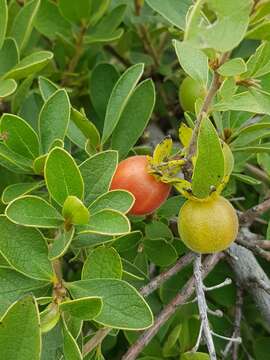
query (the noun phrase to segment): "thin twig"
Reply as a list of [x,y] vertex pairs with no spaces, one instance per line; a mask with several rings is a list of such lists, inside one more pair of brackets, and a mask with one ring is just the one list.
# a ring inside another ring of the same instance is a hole
[[[142,296],[147,297],[158,288],[165,282],[180,271],[189,264],[191,263],[194,258],[194,254],[190,252],[186,255],[181,257],[174,266],[167,270],[163,272],[151,280],[148,284],[141,288],[140,293]],[[104,328],[97,331],[95,335],[84,345],[83,352],[84,356],[91,352],[96,346],[100,344],[103,340],[109,333],[111,329],[109,328]]]
[[121,63],[126,67],[129,67],[133,64],[130,61],[117,52],[117,51],[113,46],[109,45],[105,45],[104,48],[104,50],[108,52],[112,55]]
[[148,30],[145,25],[141,25],[140,24],[138,33],[141,39],[145,49],[149,54],[152,58],[156,67],[158,68],[160,65],[160,60],[157,52],[155,48],[152,43],[152,41],[149,35]]
[[[135,343],[131,346],[127,352],[122,358],[122,360],[135,360],[140,353],[143,349],[151,340],[155,336],[159,330],[172,315],[176,312],[178,308],[182,305],[190,298],[193,293],[195,289],[195,280],[193,275],[186,283],[180,292],[173,298],[169,304],[167,304],[157,317],[155,320],[154,325],[143,333]],[[204,278],[208,273],[212,271],[216,264],[224,257],[224,253],[218,253],[216,254],[207,256],[204,262],[202,272],[202,278]]]
[[264,250],[257,245],[249,241],[243,239],[239,239],[238,237],[237,242],[238,243],[243,246],[251,250],[257,255],[263,258],[268,261],[270,261],[270,252],[268,252]]
[[258,167],[251,164],[246,164],[246,169],[252,173],[255,177],[264,182],[267,184],[269,184],[270,182],[270,178],[268,174],[264,171]]
[[140,289],[140,294],[146,297],[156,290],[157,289],[166,281],[176,274],[185,267],[189,264],[191,263],[194,258],[194,254],[193,253],[189,253],[186,255],[181,257],[174,266],[166,271],[163,272],[154,278],[146,285]]
[[98,330],[96,334],[83,346],[83,355],[84,357],[88,354],[96,347],[100,344],[109,333],[111,330],[111,328],[103,328],[99,330]]
[[197,297],[199,311],[203,330],[202,331],[202,335],[204,336],[208,350],[209,355],[211,360],[217,360],[216,352],[210,327],[208,319],[208,315],[207,313],[208,308],[204,292],[204,288],[202,278],[202,271],[201,256],[202,255],[198,254],[195,259],[194,263],[194,267],[195,285]]
[[[239,285],[237,288],[237,292],[236,305],[235,312],[234,331],[234,336],[235,338],[240,337],[241,331],[242,308],[243,306],[243,290]],[[238,355],[239,343],[235,342],[234,344],[233,342],[233,349],[232,356],[233,360],[237,360],[238,359]]]
[[256,218],[257,217],[270,209],[270,199],[268,199],[259,204],[254,206],[243,213],[240,217],[240,222],[241,224],[246,226],[250,226]]

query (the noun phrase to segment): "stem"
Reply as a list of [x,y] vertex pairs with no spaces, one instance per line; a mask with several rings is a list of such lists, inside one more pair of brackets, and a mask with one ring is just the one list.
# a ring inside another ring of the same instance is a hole
[[159,57],[152,43],[151,39],[149,35],[148,30],[144,25],[140,25],[139,30],[139,35],[143,43],[145,49],[149,54],[152,58],[154,62],[155,67],[157,67],[157,69],[160,65],[160,62]]
[[204,292],[204,287],[202,279],[202,272],[201,255],[199,254],[195,258],[194,267],[195,285],[197,297],[199,311],[202,324],[202,331],[204,335],[206,342],[209,354],[211,360],[217,360],[216,352],[215,349],[212,335],[208,319],[207,310],[208,309]]
[[[240,336],[240,329],[242,316],[243,296],[243,290],[239,285],[237,288],[237,295],[235,312],[234,331],[234,337],[236,338]],[[233,344],[232,360],[236,360],[238,359],[238,355],[239,343],[235,342]]]
[[257,217],[270,209],[270,199],[267,199],[261,203],[249,209],[243,213],[240,217],[240,221],[242,224],[243,225],[247,226],[251,225],[256,218]]
[[84,345],[83,350],[83,357],[84,357],[88,354],[96,347],[100,344],[109,333],[111,330],[111,328],[103,328],[99,330],[98,330],[96,334]]
[[[122,358],[122,360],[135,360],[144,348],[158,332],[160,329],[172,315],[176,312],[178,308],[186,302],[192,295],[195,289],[195,280],[193,276],[192,276],[182,289],[170,303],[162,310],[155,320],[154,325],[143,333],[139,338],[130,348],[127,352]],[[207,256],[204,262],[202,273],[202,278],[204,278],[215,266],[224,255],[223,253],[218,253],[216,254]]]
[[185,267],[189,264],[191,263],[194,258],[194,254],[192,253],[188,253],[188,254],[180,258],[174,266],[168,270],[163,272],[150,281],[149,283],[140,289],[140,294],[146,297],[148,296],[158,288],[166,281],[176,274]]

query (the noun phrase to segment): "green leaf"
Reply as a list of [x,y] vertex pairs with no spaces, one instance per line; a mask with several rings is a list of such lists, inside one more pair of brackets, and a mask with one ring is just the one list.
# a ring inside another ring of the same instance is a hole
[[142,233],[139,231],[133,231],[128,234],[123,235],[115,239],[112,245],[118,252],[122,253],[126,251],[128,251],[135,248],[136,249],[139,243],[142,239]]
[[122,279],[122,264],[120,256],[114,248],[101,246],[101,247],[96,248],[90,252],[83,266],[82,273],[82,280],[101,278]]
[[13,113],[17,113],[20,109],[22,105],[29,93],[33,82],[33,76],[31,75],[25,79],[20,83],[16,92],[12,98],[11,101],[11,112]]
[[94,233],[78,233],[76,237],[73,242],[73,247],[77,248],[86,247],[92,247],[103,244],[110,243],[113,239],[113,235],[105,235]]
[[52,59],[53,57],[53,53],[48,51],[39,51],[31,54],[22,59],[19,63],[4,75],[4,79],[11,78],[18,80],[25,78],[32,74],[36,73],[43,69]]
[[[4,75],[7,72],[12,68],[18,64],[19,60],[19,55],[17,45],[14,39],[10,38],[6,38],[3,44],[2,49],[0,46],[0,76]],[[0,13],[0,17],[2,15],[1,11]]]
[[59,3],[59,8],[62,14],[68,21],[73,22],[80,22],[84,20],[88,20],[90,18],[91,10],[91,1],[83,0],[69,1],[71,0],[60,0]]
[[1,119],[1,133],[7,133],[7,137],[3,142],[12,150],[27,158],[34,159],[39,155],[39,143],[38,136],[28,123],[21,118],[15,115],[9,114],[4,114]]
[[145,225],[145,234],[146,238],[151,239],[160,239],[173,240],[173,236],[172,232],[169,227],[169,226],[164,223],[163,222],[154,220],[154,221]]
[[52,40],[56,40],[57,34],[60,34],[66,36],[70,34],[71,28],[70,30],[70,25],[66,19],[62,17],[61,13],[60,13],[58,4],[55,3],[49,0],[42,0],[37,14],[34,23],[35,27],[39,32],[47,37]]
[[187,0],[181,1],[181,6],[179,6],[179,4],[178,0],[146,0],[147,4],[172,24],[182,30],[184,30],[186,25],[186,16],[188,12],[189,8],[192,4],[192,0]]
[[247,71],[240,77],[243,79],[254,78],[258,78],[270,72],[270,42],[263,42],[256,50],[256,52],[252,55],[250,57],[247,62]]
[[79,347],[76,341],[73,337],[71,333],[68,329],[64,321],[63,323],[62,329],[63,339],[63,351],[65,359],[66,360],[83,360],[83,356],[82,355]]
[[42,333],[46,333],[52,330],[58,323],[60,319],[60,314],[58,306],[54,303],[52,301],[40,314],[40,323],[41,331]]
[[38,10],[40,4],[40,0],[33,0],[26,3],[20,10],[15,18],[10,32],[10,37],[14,38],[20,50],[22,50],[26,45],[32,32],[34,20]]
[[8,204],[9,203],[18,197],[21,196],[25,195],[44,186],[46,182],[42,181],[39,181],[41,182],[21,183],[17,183],[7,186],[4,190],[2,194],[2,198],[1,199],[4,204]]
[[249,22],[249,16],[253,2],[249,0],[228,0],[224,2],[213,0],[207,0],[207,6],[208,10],[214,13],[213,15],[216,19],[211,23],[202,12],[203,1],[198,1],[188,14],[185,36],[185,40],[191,41],[196,47],[207,48],[211,48],[221,52],[225,52],[233,49],[241,42],[246,32]]
[[111,183],[112,178],[116,169],[118,161],[118,152],[109,150],[107,151],[101,152],[91,157],[85,161],[80,165],[80,171],[82,175],[84,181],[85,187],[85,195],[84,199],[87,206],[99,196],[104,193],[108,191]]
[[75,228],[71,227],[68,231],[64,230],[59,231],[58,235],[55,237],[53,242],[49,250],[48,256],[50,260],[54,260],[59,258],[61,257],[67,252],[72,241],[74,236]]
[[206,353],[196,352],[197,353],[190,352],[186,352],[188,353],[181,354],[180,360],[210,360],[210,356]]
[[222,101],[230,101],[230,100],[235,93],[237,89],[237,87],[236,82],[234,77],[229,77],[224,80],[219,90],[218,91],[218,95],[221,97]]
[[202,121],[200,128],[198,137],[197,152],[197,157],[192,180],[192,191],[195,196],[199,198],[206,198],[210,193],[213,185],[216,189],[221,182],[224,176],[224,158],[219,138],[217,133],[214,127],[209,119],[206,116]]
[[158,239],[154,240],[144,240],[143,243],[144,249],[147,255],[152,262],[156,265],[164,267],[170,265],[176,261],[178,257],[177,251],[175,249],[171,244],[166,241],[162,239]]
[[92,296],[100,296],[103,302],[103,306],[100,314],[95,319],[95,321],[103,325],[115,328],[133,330],[141,330],[150,327],[153,322],[153,317],[150,308],[139,293],[130,285],[122,280],[112,279],[93,279],[89,280],[83,280],[65,284],[73,297],[78,298]]
[[127,102],[140,78],[143,72],[144,66],[143,64],[136,64],[125,71],[119,79],[115,85],[113,89],[107,106],[103,132],[102,139],[102,145],[106,142],[111,135],[116,126],[125,107]]
[[181,42],[177,40],[173,40],[173,43],[178,59],[181,66],[188,75],[196,81],[206,87],[208,80],[208,59],[204,52],[194,47],[190,43],[185,41]]
[[16,81],[12,79],[8,79],[4,80],[0,80],[0,99],[3,98],[7,97],[14,93],[16,91],[17,85]]
[[64,140],[68,126],[70,115],[70,104],[68,96],[66,90],[60,89],[51,95],[44,104],[41,110],[39,118],[39,133],[44,154],[47,153],[51,146],[53,142],[57,139]]
[[36,158],[33,163],[33,167],[35,174],[43,176],[44,175],[44,171],[45,163],[47,158],[47,154],[43,155],[42,155]]
[[4,42],[7,28],[8,16],[8,8],[6,0],[0,0],[0,50]]
[[70,315],[75,317],[81,320],[91,320],[95,318],[101,311],[102,307],[102,299],[99,297],[84,297],[84,298],[72,300],[67,300],[62,302],[59,307],[61,311],[68,312]]
[[82,233],[88,232],[97,233],[105,235],[119,235],[130,232],[130,224],[128,218],[123,214],[118,211],[109,209],[104,209],[90,216],[89,225],[83,227]]
[[76,164],[74,160],[68,152],[61,148],[57,147],[51,150],[46,160],[45,167],[45,179],[47,187],[49,192],[52,197],[58,204],[63,205],[65,201],[68,196],[73,195],[81,199],[83,198],[84,188],[83,180],[79,169]]
[[262,143],[264,144],[260,144],[252,146],[237,146],[233,148],[233,152],[246,152],[247,154],[264,153],[264,152],[269,153],[270,151],[270,143]]
[[41,281],[29,278],[10,268],[6,267],[0,267],[0,316],[4,315],[3,314],[12,303],[16,301],[24,295],[31,293],[36,293],[34,292],[47,286],[48,282]]
[[215,110],[224,111],[230,110],[250,112],[260,114],[270,114],[270,94],[263,91],[257,89],[249,88],[248,91],[243,92],[235,95],[228,101],[220,102],[214,106]]
[[80,225],[87,224],[89,221],[89,217],[90,215],[88,210],[84,205],[80,199],[79,199],[75,196],[68,196],[65,201],[63,207],[62,213],[67,222],[76,225]]
[[254,354],[256,358],[256,360],[262,360],[266,359],[268,355],[267,352],[269,342],[270,338],[268,337],[263,337],[259,336],[261,337],[256,338],[254,342]]
[[270,131],[270,123],[257,123],[259,124],[255,124],[247,126],[242,128],[234,134],[233,135],[233,136],[237,136],[235,140],[231,142],[231,147],[247,145],[257,140],[261,139],[265,137],[269,137]]
[[89,29],[84,39],[85,44],[89,44],[101,42],[101,43],[106,42],[110,42],[116,40],[121,37],[123,33],[123,29],[116,29],[121,24],[126,8],[126,4],[121,4],[113,9],[110,13],[102,17],[101,21],[96,25]]
[[13,222],[17,224],[26,226],[44,228],[56,228],[63,224],[64,219],[55,208],[42,198],[35,196],[31,195],[27,195],[18,198],[9,203],[5,211],[6,216]]
[[[123,158],[127,155],[129,151],[136,143],[143,133],[150,119],[155,103],[155,89],[152,80],[148,79],[139,84],[135,89],[128,101],[113,132],[112,139],[112,149],[118,150],[119,157]],[[144,103],[144,107],[140,105]]]
[[246,33],[246,38],[249,39],[268,40],[270,40],[269,32],[270,28],[270,24],[269,21],[265,20],[267,21],[260,22]]
[[113,88],[119,77],[119,74],[114,65],[107,63],[101,63],[96,66],[91,73],[89,81],[89,89],[91,101],[95,110],[101,119],[104,120],[107,106]]
[[95,147],[100,144],[100,135],[95,125],[83,114],[77,110],[73,108],[72,107],[71,114],[71,120],[87,139],[89,139],[90,144]]
[[221,75],[226,77],[239,75],[247,71],[247,66],[243,60],[244,59],[239,58],[235,58],[226,62],[217,69],[217,72]]
[[94,202],[91,203],[88,209],[92,215],[95,213],[105,209],[111,209],[116,210],[123,213],[127,213],[132,207],[134,203],[135,199],[133,195],[129,192],[124,190],[114,190],[103,194],[97,198]]
[[178,215],[181,207],[185,201],[185,200],[183,197],[179,195],[180,196],[175,196],[171,197],[163,204],[161,206],[157,211],[157,215],[162,217],[169,218],[169,219],[174,216]]
[[0,230],[1,234],[0,243],[0,252],[12,267],[23,274],[32,278],[40,280],[47,280],[51,281],[53,277],[53,273],[51,265],[48,259],[48,250],[46,242],[42,235],[37,229],[20,226],[17,225],[8,220],[5,216],[1,215],[0,218]]
[[[32,296],[27,296],[17,302],[12,304],[1,320],[0,325],[0,349],[1,357],[6,360],[27,360],[31,359],[36,360],[40,360],[41,344],[40,322],[37,303]],[[20,334],[20,336],[14,336],[14,330],[16,334]]]
[[0,142],[0,164],[4,167],[5,167],[11,171],[18,173],[26,174],[33,173],[32,166],[32,162],[31,160],[24,157],[19,154],[14,152],[10,149],[4,144]]
[[39,89],[41,94],[44,101],[47,101],[50,96],[54,94],[58,89],[59,91],[59,87],[50,80],[42,76],[39,76],[38,79]]
[[233,173],[232,176],[237,179],[243,182],[244,183],[251,185],[260,185],[261,183],[262,182],[254,178],[243,174]]

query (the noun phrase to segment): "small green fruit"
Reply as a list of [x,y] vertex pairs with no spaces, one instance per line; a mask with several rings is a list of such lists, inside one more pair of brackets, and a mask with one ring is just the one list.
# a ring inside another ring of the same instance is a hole
[[204,97],[205,95],[205,89],[203,88],[201,84],[194,80],[190,77],[186,77],[181,84],[179,88],[179,101],[183,110],[186,111],[194,112],[195,110],[195,104],[196,100],[200,97]]

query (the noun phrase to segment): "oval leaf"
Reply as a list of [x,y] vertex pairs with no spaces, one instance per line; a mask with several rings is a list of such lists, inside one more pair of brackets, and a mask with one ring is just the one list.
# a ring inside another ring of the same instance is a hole
[[[129,151],[136,143],[142,134],[150,119],[155,103],[155,89],[152,80],[148,79],[139,84],[134,91],[130,97],[121,115],[118,123],[113,133],[112,138],[112,149],[118,150],[120,158],[124,158],[128,153]],[[140,105],[145,104],[142,106]]]
[[7,217],[14,223],[26,226],[44,228],[56,228],[63,224],[64,220],[63,218],[55,208],[45,200],[39,197],[30,195],[27,195],[16,199],[9,204],[5,211]]
[[89,212],[87,208],[84,205],[81,200],[74,196],[68,196],[64,203],[62,213],[67,222],[72,224],[79,225],[87,224],[89,221]]
[[69,313],[70,315],[75,317],[81,320],[91,320],[95,318],[101,311],[102,307],[102,301],[100,297],[84,297],[84,298],[72,300],[68,300],[61,303],[59,307],[61,311],[64,311]]
[[65,201],[68,196],[73,195],[82,200],[84,190],[84,186],[82,177],[78,168],[74,160],[68,152],[61,148],[55,147],[49,154],[46,160],[45,167],[45,179],[47,187],[49,192],[52,197],[58,204],[63,205]]
[[51,281],[53,277],[53,273],[51,264],[48,259],[48,250],[46,242],[42,235],[38,230],[17,225],[8,220],[5,216],[1,215],[0,218],[0,231],[1,235],[0,240],[0,252],[12,267],[18,271],[32,278],[40,280],[47,280]]
[[201,124],[198,137],[197,152],[197,157],[192,180],[192,191],[195,196],[199,198],[205,198],[209,195],[211,191],[211,187],[217,188],[220,184],[224,176],[224,158],[219,138],[217,133],[212,123],[208,118],[204,118]]
[[7,134],[6,138],[4,142],[10,149],[28,158],[32,159],[36,158],[39,154],[39,142],[38,137],[35,131],[31,127],[28,123],[18,116],[10,114],[4,114],[1,119],[1,132]]
[[88,232],[92,232],[107,235],[119,235],[130,232],[130,224],[128,218],[123,214],[115,210],[105,209],[91,216],[90,215],[89,225],[84,227],[82,233]]
[[8,8],[6,0],[0,0],[0,49],[1,49],[4,42],[7,27],[8,17]]
[[90,252],[84,264],[82,271],[82,279],[87,280],[85,279],[106,278],[112,278],[121,279],[122,275],[122,264],[121,259],[119,255],[115,249],[111,247],[98,247]]
[[70,115],[70,104],[68,96],[65,90],[60,89],[51,95],[44,104],[41,110],[39,118],[39,133],[41,141],[42,147],[44,153],[48,152],[53,142],[57,139],[64,140],[68,126]]
[[[39,316],[37,303],[32,296],[27,296],[12,305],[11,306],[3,317],[0,322],[0,349],[1,357],[6,360],[40,360],[41,344],[41,337]],[[15,328],[17,333],[21,336],[14,336],[14,332]]]
[[115,85],[113,89],[107,106],[104,124],[102,139],[102,145],[106,142],[112,133],[118,122],[125,106],[129,98],[140,78],[143,72],[144,66],[143,64],[136,64],[125,71],[125,72],[119,79]]
[[95,201],[90,204],[89,208],[88,208],[92,216],[95,213],[105,209],[109,209],[116,210],[123,213],[127,213],[132,207],[134,203],[135,199],[133,195],[130,192],[122,190],[112,190],[98,197]]
[[82,176],[84,180],[85,188],[85,195],[84,199],[87,206],[100,195],[109,190],[110,185],[112,178],[117,166],[118,160],[118,153],[115,151],[111,151],[107,151],[101,152],[91,157],[85,161],[80,165],[80,169]]
[[43,69],[49,62],[53,57],[53,53],[48,51],[38,51],[40,52],[35,52],[27,56],[20,61],[17,65],[4,75],[4,79],[11,78],[12,78],[16,80],[19,80],[37,72]]
[[95,321],[103,325],[121,329],[136,330],[141,330],[150,327],[153,321],[153,316],[149,307],[140,294],[130,285],[122,280],[112,279],[94,279],[90,280],[82,280],[67,284],[66,285],[71,294],[75,298],[79,298],[91,296],[100,296],[103,302],[103,306],[100,314],[95,319]]

